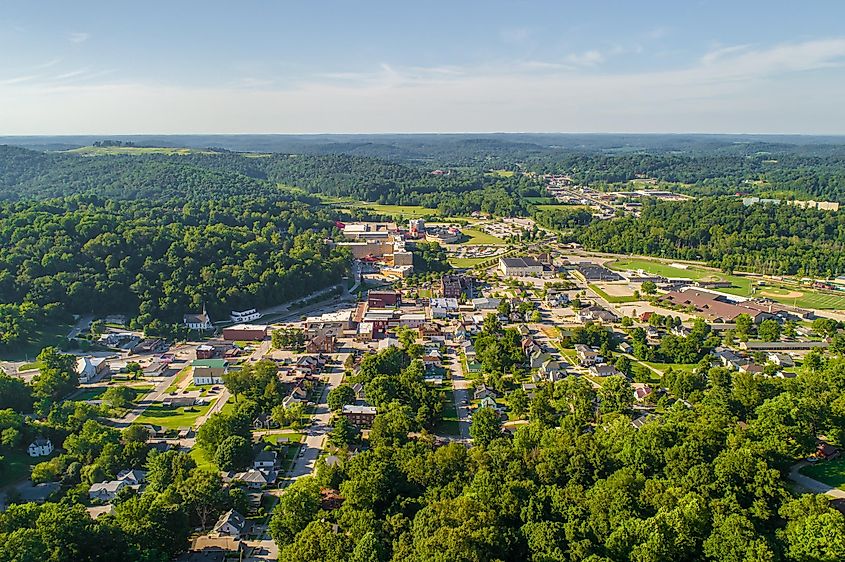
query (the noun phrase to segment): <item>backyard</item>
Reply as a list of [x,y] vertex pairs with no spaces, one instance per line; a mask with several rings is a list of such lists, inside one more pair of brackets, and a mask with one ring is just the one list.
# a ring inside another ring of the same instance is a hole
[[834,487],[845,490],[845,458],[841,457],[828,461],[820,461],[801,468],[800,471],[804,475]]

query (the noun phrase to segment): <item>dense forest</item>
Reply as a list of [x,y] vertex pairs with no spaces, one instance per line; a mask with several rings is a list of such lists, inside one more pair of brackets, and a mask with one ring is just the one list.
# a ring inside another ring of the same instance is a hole
[[[597,391],[584,378],[572,377],[541,388],[529,403],[531,423],[503,435],[499,417],[484,407],[472,415],[473,448],[456,443],[439,446],[426,434],[411,440],[405,434],[413,422],[413,410],[392,408],[376,417],[380,431],[363,453],[341,456],[339,464],[321,466],[316,476],[300,479],[284,493],[269,526],[285,561],[436,561],[632,562],[699,561],[752,562],[833,562],[845,558],[845,518],[821,495],[792,496],[784,478],[794,460],[813,451],[818,433],[837,439],[845,426],[845,364],[840,357],[807,369],[796,379],[771,379],[718,368],[690,373],[688,401],[667,402],[665,414],[652,416],[640,429],[631,424],[632,387],[623,377],[612,377]],[[321,490],[338,490],[344,502],[338,509],[322,508]]]
[[703,260],[726,271],[748,270],[772,274],[795,274],[813,276],[832,276],[845,272],[845,214],[801,208],[789,205],[754,205],[747,208],[734,198],[707,197],[680,203],[646,201],[640,218],[626,217],[610,221],[594,221],[588,227],[577,232],[576,237],[589,249],[626,254],[649,255],[692,260]]

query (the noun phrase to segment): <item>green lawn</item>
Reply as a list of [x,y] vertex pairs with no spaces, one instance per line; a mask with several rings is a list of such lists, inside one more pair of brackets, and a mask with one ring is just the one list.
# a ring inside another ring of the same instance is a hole
[[[621,270],[634,270],[641,269],[646,272],[668,277],[683,278],[695,280],[715,280],[730,281],[733,287],[718,289],[723,292],[745,297],[768,297],[775,301],[804,308],[820,309],[845,310],[845,294],[841,295],[787,283],[778,283],[765,279],[765,285],[755,287],[752,294],[752,283],[755,278],[726,274],[718,271],[706,269],[700,266],[691,265],[685,269],[673,267],[667,263],[657,260],[642,258],[624,258],[606,264],[610,269]],[[800,292],[800,296],[794,294]]]
[[149,407],[136,419],[134,423],[139,424],[151,424],[161,426],[166,429],[174,429],[192,427],[197,418],[205,414],[216,400],[212,400],[210,403],[202,406],[195,406],[189,409],[183,408],[167,408],[161,404],[154,404]]
[[51,457],[43,457],[36,459],[31,459],[25,451],[17,450],[2,453],[3,460],[0,464],[0,488],[10,484],[13,484],[29,477],[30,470],[33,465],[43,461]]
[[290,431],[286,431],[280,433],[266,434],[263,436],[263,440],[268,443],[274,444],[278,443],[279,439],[284,438],[288,438],[290,443],[298,443],[302,442],[303,438],[303,434],[301,433]]
[[448,261],[453,267],[458,268],[472,268],[479,264],[490,260],[492,258],[449,258]]
[[195,446],[190,450],[189,455],[196,463],[198,469],[214,472],[217,472],[219,469],[214,460],[207,455],[203,449]]
[[[67,344],[67,336],[74,324],[49,322],[45,325],[39,326],[36,330],[33,339],[23,344],[16,344],[10,347],[0,346],[0,360],[15,361],[34,361],[43,348],[51,346],[60,347]],[[28,367],[33,368],[38,366],[35,364],[29,364]]]
[[834,487],[845,490],[845,458],[841,457],[834,460],[828,461],[819,461],[814,464],[805,466],[800,469],[801,473],[809,477]]
[[166,392],[168,393],[175,392],[182,382],[190,375],[192,371],[192,367],[186,366],[178,373],[172,384],[167,387]]
[[435,433],[439,435],[460,435],[460,428],[457,410],[454,401],[454,394],[453,390],[449,389],[443,392],[443,415],[442,419],[435,428]]
[[484,174],[488,176],[495,177],[509,178],[514,176],[514,172],[509,170],[492,170]]
[[460,243],[464,245],[501,245],[505,244],[505,241],[495,236],[489,234],[481,230],[473,228],[463,228],[462,232],[468,239]]

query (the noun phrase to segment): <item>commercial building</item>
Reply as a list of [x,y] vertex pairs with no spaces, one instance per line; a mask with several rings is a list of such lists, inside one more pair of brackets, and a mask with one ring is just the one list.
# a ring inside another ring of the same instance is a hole
[[267,337],[268,329],[267,325],[240,324],[223,329],[223,339],[229,341],[261,341]]
[[357,405],[353,405],[344,405],[342,409],[342,415],[355,425],[361,427],[369,427],[371,426],[376,415],[376,408],[372,406]]
[[228,365],[225,359],[207,359],[203,360],[194,360],[191,365],[193,369],[193,383],[198,386],[217,384],[222,384],[223,380],[223,375],[228,371]]
[[543,264],[534,258],[529,257],[507,258],[501,257],[499,260],[499,268],[501,273],[505,276],[525,276],[542,275],[544,271]]

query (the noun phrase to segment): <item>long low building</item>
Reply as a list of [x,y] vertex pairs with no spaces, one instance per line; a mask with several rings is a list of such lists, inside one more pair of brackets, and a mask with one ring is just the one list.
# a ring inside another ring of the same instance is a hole
[[268,330],[268,325],[240,324],[223,329],[223,340],[232,341],[261,341],[267,336]]
[[543,264],[535,258],[529,257],[519,257],[511,258],[499,257],[499,269],[504,276],[527,276],[542,275],[544,271]]
[[692,307],[699,316],[711,322],[720,322],[733,323],[739,315],[744,314],[750,316],[753,322],[759,323],[766,319],[773,318],[777,315],[771,306],[764,306],[753,301],[733,302],[723,295],[697,289],[688,288],[680,291],[672,291],[659,299],[674,306],[683,308]]

